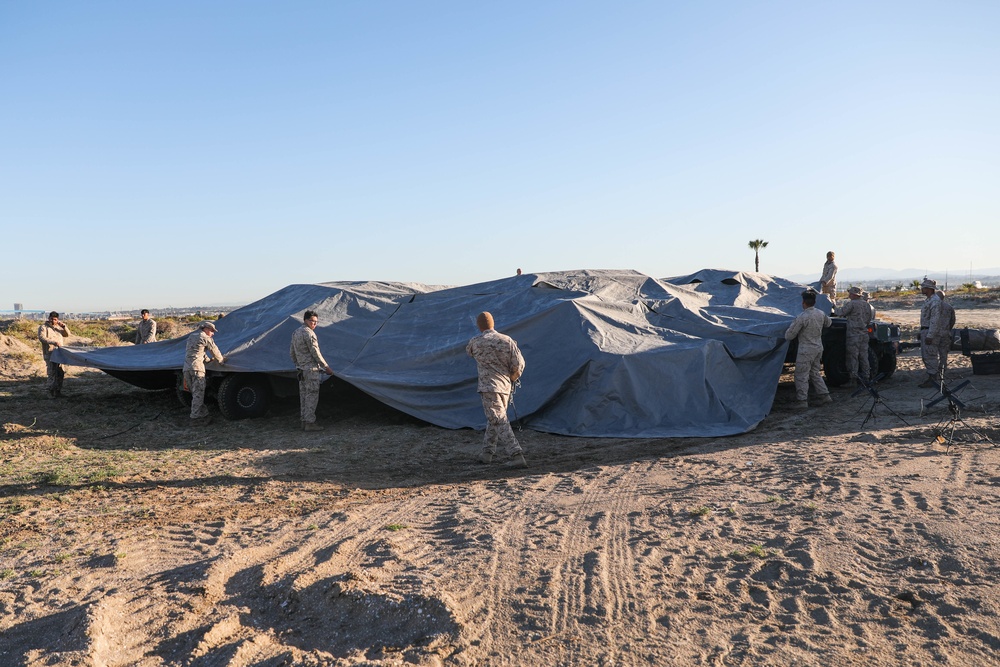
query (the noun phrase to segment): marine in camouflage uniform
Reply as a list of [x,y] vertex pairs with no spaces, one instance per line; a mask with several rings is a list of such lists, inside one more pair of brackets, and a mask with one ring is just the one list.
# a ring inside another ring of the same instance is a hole
[[861,289],[857,287],[851,287],[848,293],[850,300],[839,309],[839,316],[847,319],[846,338],[846,366],[853,382],[860,365],[860,375],[866,385],[871,378],[871,371],[869,359],[869,343],[868,326],[871,320],[872,308],[863,298]]
[[327,375],[333,375],[333,371],[323,357],[314,330],[318,323],[318,314],[313,311],[305,311],[303,319],[304,324],[293,333],[290,348],[290,356],[298,372],[300,404],[300,415],[303,431],[318,431],[324,428],[316,424],[316,410],[318,403],[321,380],[320,373],[325,371]]
[[921,355],[928,377],[919,386],[923,388],[936,388],[944,378],[948,352],[951,344],[951,333],[949,327],[949,319],[942,307],[942,300],[937,294],[936,280],[925,279],[921,284],[921,291],[927,297],[921,308],[920,323],[920,343]]
[[196,331],[189,335],[186,346],[183,374],[184,383],[192,395],[192,400],[190,416],[192,420],[207,419],[210,415],[208,410],[204,403],[206,384],[206,371],[205,367],[206,351],[210,354],[212,359],[218,363],[224,363],[224,357],[212,339],[217,330],[214,324],[206,321],[201,323]]
[[53,348],[61,347],[65,338],[69,337],[70,333],[67,325],[59,320],[59,314],[53,310],[43,325],[39,326],[37,336],[41,344],[44,360],[46,365],[47,383],[47,390],[52,398],[60,398],[64,379],[64,371],[61,365],[51,361],[51,353]]
[[[946,298],[943,290],[937,290],[936,293],[941,300],[942,316],[947,322],[947,331],[949,343],[949,349],[954,340],[953,331],[955,328],[957,319],[955,309]],[[948,361],[946,356],[945,363]]]
[[513,339],[494,330],[494,322],[491,313],[483,312],[477,318],[477,325],[481,333],[471,339],[467,345],[467,352],[477,362],[478,376],[477,390],[480,394],[487,423],[480,460],[485,463],[491,462],[496,454],[498,444],[503,446],[505,456],[526,465],[521,447],[514,436],[507,414],[514,382],[522,375],[525,363],[516,343]]
[[864,302],[869,306],[871,313],[870,317],[870,321],[874,321],[876,317],[876,310],[875,306],[871,302],[871,295],[866,291],[862,291],[861,295]]
[[146,344],[156,342],[157,322],[152,319],[148,310],[144,309],[141,312],[141,319],[137,327],[135,344]]
[[835,255],[834,251],[829,251],[826,256],[827,260],[824,265],[820,281],[820,287],[821,293],[828,295],[832,303],[836,304],[836,277],[838,268],[834,261]]
[[815,308],[816,293],[810,290],[802,294],[802,304],[803,312],[798,315],[785,333],[786,340],[798,340],[798,344],[794,375],[797,404],[798,408],[807,408],[810,384],[822,403],[832,402],[829,391],[821,374],[821,362],[823,350],[822,337],[823,329],[829,327],[832,323],[828,315]]

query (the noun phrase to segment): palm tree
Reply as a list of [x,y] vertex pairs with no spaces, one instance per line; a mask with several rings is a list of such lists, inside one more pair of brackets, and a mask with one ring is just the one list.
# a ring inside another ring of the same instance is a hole
[[751,240],[747,246],[755,252],[755,271],[759,273],[759,254],[760,250],[768,246],[768,242],[760,239]]

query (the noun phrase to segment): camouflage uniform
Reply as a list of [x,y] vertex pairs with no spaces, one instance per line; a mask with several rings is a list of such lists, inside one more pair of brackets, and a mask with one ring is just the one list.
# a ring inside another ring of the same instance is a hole
[[210,353],[213,360],[219,363],[224,363],[224,358],[219,349],[210,336],[200,329],[189,335],[186,346],[185,359],[183,370],[184,383],[192,395],[190,418],[195,419],[209,417],[209,412],[204,403],[206,384],[206,377],[205,362],[206,350]]
[[48,321],[38,328],[37,336],[41,344],[44,360],[46,364],[47,382],[47,389],[53,397],[60,395],[63,384],[64,371],[61,365],[51,361],[51,353],[53,348],[62,346],[64,338],[69,337],[70,333],[65,323],[60,322],[60,328],[53,327]]
[[515,455],[521,452],[521,448],[514,435],[508,419],[507,412],[512,390],[511,376],[518,375],[524,371],[525,363],[516,343],[513,339],[492,329],[487,329],[471,339],[467,346],[467,353],[477,361],[478,381],[477,390],[480,394],[485,414],[488,422],[484,437],[483,453],[492,455],[496,453],[498,443],[502,444],[506,455]]
[[293,333],[290,348],[290,356],[298,371],[300,403],[300,415],[302,423],[315,423],[321,380],[321,371],[329,366],[321,353],[315,332],[308,325],[303,325]]
[[868,327],[871,320],[872,307],[861,298],[850,300],[839,309],[839,315],[847,319],[846,344],[846,356],[847,370],[853,380],[860,366],[860,374],[866,383],[871,377],[871,370],[868,355],[869,342]]
[[823,349],[822,340],[823,329],[832,325],[829,316],[814,307],[808,307],[798,315],[785,333],[786,340],[798,339],[798,348],[795,364],[794,379],[797,401],[808,401],[808,393],[811,384],[816,394],[829,400],[829,391],[820,372]]
[[948,354],[951,344],[951,335],[949,317],[943,310],[941,298],[935,293],[927,298],[921,308],[920,323],[920,332],[921,356],[928,374],[938,381],[943,380],[946,367]]
[[825,262],[820,280],[821,293],[828,295],[831,301],[835,302],[836,290],[836,282],[837,266],[833,260],[829,260]]
[[943,292],[939,290],[936,292],[942,301],[942,318],[947,321],[947,329],[949,345],[954,341],[953,331],[956,325],[956,312],[953,306],[946,299]]
[[144,344],[156,342],[157,323],[151,318],[147,320],[140,320],[137,327],[135,344]]
[[946,300],[942,299],[942,316],[947,322],[947,330],[950,331],[955,328],[956,322],[956,312],[953,306]]
[[876,317],[876,309],[874,305],[870,301],[870,296],[868,292],[862,292],[863,301],[867,304],[870,309],[870,316],[869,321],[874,321]]

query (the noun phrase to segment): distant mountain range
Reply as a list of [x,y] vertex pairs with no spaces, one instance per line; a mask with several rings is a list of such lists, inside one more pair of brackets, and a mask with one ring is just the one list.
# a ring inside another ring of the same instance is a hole
[[[900,283],[907,285],[914,280],[920,280],[926,277],[937,281],[942,285],[945,281],[952,287],[979,280],[985,285],[1000,284],[1000,268],[978,269],[971,273],[961,272],[927,271],[923,269],[908,269],[898,270],[882,268],[862,267],[864,268],[838,268],[837,279],[838,287],[854,283],[882,283],[889,285]],[[820,273],[780,276],[802,284],[807,284],[818,281]]]

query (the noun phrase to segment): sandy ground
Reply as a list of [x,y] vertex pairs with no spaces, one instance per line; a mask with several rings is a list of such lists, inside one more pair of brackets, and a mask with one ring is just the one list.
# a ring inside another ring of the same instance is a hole
[[[968,327],[972,328],[995,329],[1000,328],[1000,310],[990,308],[980,309],[956,309],[956,328]],[[893,322],[911,331],[919,327],[920,310],[916,308],[904,309],[895,308],[877,311],[877,319]]]
[[[957,420],[935,391],[916,388],[924,373],[916,350],[900,356],[898,372],[879,387],[879,397],[835,388],[833,405],[796,413],[790,377],[783,377],[772,412],[753,433],[714,439],[585,439],[520,431],[530,468],[476,464],[480,433],[431,427],[346,390],[328,390],[320,403],[321,433],[301,433],[295,401],[279,403],[264,420],[213,423],[193,431],[172,392],[145,392],[94,371],[71,369],[64,400],[48,399],[38,365],[22,353],[6,356],[0,393],[0,665],[247,665],[994,665],[1000,652],[1000,450],[985,439],[999,440],[1000,376],[971,375],[969,359],[953,352],[947,378],[965,404]],[[984,309],[964,314],[971,326],[998,326],[1000,310]],[[912,328],[912,308],[880,314]]]

